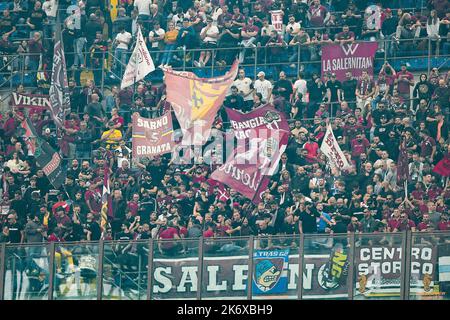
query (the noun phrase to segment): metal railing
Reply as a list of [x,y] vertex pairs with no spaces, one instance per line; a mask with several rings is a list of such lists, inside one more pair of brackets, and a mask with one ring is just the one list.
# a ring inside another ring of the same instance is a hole
[[400,233],[348,234],[301,234],[253,237],[206,238],[171,240],[113,241],[37,244],[1,244],[0,249],[0,300],[36,299],[279,299],[339,299],[352,300],[385,299],[449,299],[450,286],[445,262],[450,254],[450,232],[415,232],[405,231]]

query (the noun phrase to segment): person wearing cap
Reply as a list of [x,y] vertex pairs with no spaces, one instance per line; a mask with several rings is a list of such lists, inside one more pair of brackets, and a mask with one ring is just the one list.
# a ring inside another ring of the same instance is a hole
[[326,82],[327,94],[326,94],[328,102],[329,103],[331,104],[331,115],[333,118],[338,110],[341,99],[342,94],[341,93],[342,89],[342,85],[340,81],[336,79],[336,74],[332,72],[330,80]]
[[271,82],[266,79],[265,78],[265,72],[261,71],[259,71],[257,75],[258,79],[254,81],[254,88],[256,93],[260,93],[262,97],[262,102],[267,103],[271,102],[272,94],[272,87],[273,89]]

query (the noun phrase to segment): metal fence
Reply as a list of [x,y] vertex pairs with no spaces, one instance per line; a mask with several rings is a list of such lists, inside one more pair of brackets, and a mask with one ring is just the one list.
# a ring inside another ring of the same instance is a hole
[[118,241],[10,245],[5,243],[0,246],[0,300],[56,300],[79,299],[91,300],[104,299],[137,300],[154,299],[333,299],[356,300],[389,299],[449,299],[449,282],[448,261],[450,257],[450,232],[405,232],[399,233],[345,234],[340,235],[310,234],[259,237],[207,238],[172,240],[153,240],[124,242]]
[[[229,68],[236,55],[245,54],[240,66],[246,70],[248,76],[256,78],[256,74],[260,71],[265,71],[268,77],[276,80],[280,71],[285,71],[288,77],[296,77],[301,70],[308,76],[313,72],[320,74],[320,46],[316,45],[303,46],[295,45],[283,45],[280,54],[274,55],[270,53],[270,47],[260,46],[245,48],[239,46],[235,47],[211,49],[189,49],[177,48],[171,51],[171,60],[170,64],[174,70],[193,71],[199,76],[210,77],[224,74]],[[448,69],[450,65],[450,46],[444,39],[440,42],[441,50],[435,51],[435,41],[427,37],[426,38],[402,39],[377,39],[379,47],[374,60],[374,71],[378,72],[386,60],[391,63],[397,70],[402,62],[410,63],[411,71],[425,71],[429,73],[432,67]],[[41,70],[30,69],[27,60],[34,55],[21,53],[13,55],[3,54],[0,66],[0,87],[11,89],[21,83],[28,87],[36,86],[36,72],[41,71],[47,72],[49,80],[52,71],[48,68]],[[69,77],[74,78],[78,85],[83,85],[80,80],[80,75],[83,70],[92,71],[97,86],[103,88],[110,85],[119,84],[126,65],[114,55],[114,50],[110,49],[101,53],[101,66],[95,67],[90,64],[90,52],[82,52],[87,61],[87,68],[77,68],[68,70]],[[194,63],[202,52],[211,52],[210,60],[205,67],[197,67]],[[162,50],[150,50],[156,67],[160,64],[160,59],[166,51]],[[148,76],[149,80],[161,81],[163,76],[162,70],[158,68]],[[66,51],[66,58],[69,62],[76,52]],[[227,64],[217,64],[225,55]],[[132,52],[127,52],[127,62]]]

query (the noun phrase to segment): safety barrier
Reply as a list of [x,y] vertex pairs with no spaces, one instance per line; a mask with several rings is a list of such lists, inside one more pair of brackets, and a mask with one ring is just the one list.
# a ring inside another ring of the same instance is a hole
[[406,231],[398,233],[348,234],[311,234],[247,237],[182,239],[178,240],[112,241],[15,245],[3,243],[0,247],[0,299],[13,300],[120,299],[124,300],[165,299],[328,299],[362,300],[383,299],[418,299],[422,300],[449,299],[450,282],[450,232],[415,232]]

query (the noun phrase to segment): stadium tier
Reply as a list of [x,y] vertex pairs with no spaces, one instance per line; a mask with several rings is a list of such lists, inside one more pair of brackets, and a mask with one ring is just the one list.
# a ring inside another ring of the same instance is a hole
[[447,0],[398,1],[322,0],[165,0],[17,0],[0,2],[0,193],[0,300],[142,299],[362,299],[449,299],[450,267],[450,61],[450,6]]

